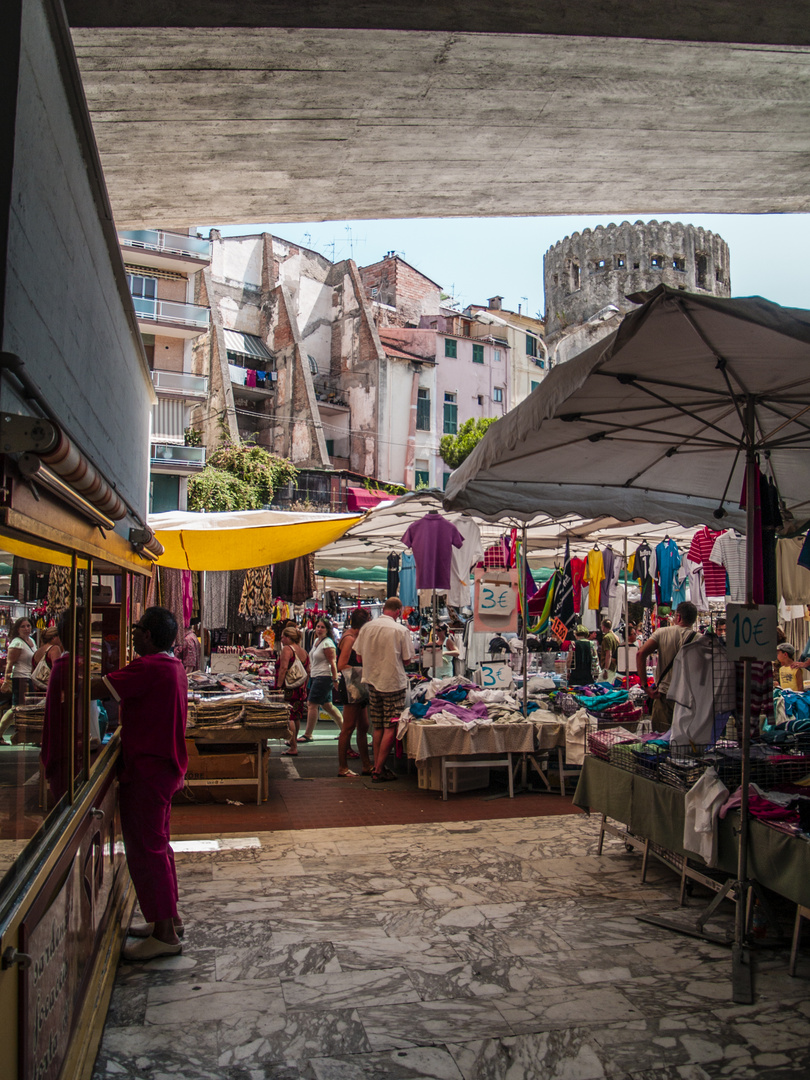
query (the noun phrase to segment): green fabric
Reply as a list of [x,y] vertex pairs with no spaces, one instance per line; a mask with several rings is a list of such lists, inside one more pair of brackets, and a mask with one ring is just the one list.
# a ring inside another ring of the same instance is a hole
[[[635,836],[646,838],[670,851],[683,856],[684,792],[615,767],[595,757],[586,757],[573,800],[575,805],[624,823]],[[781,832],[754,819],[750,821],[748,875],[770,890],[798,904],[810,907],[810,842]],[[734,811],[718,823],[718,867],[727,873],[737,874],[739,811]],[[698,861],[691,853],[689,858]]]
[[371,582],[387,582],[387,568],[376,566],[369,568],[361,568],[351,569],[343,568],[332,570],[322,569],[316,572],[318,576],[342,580],[349,580]]

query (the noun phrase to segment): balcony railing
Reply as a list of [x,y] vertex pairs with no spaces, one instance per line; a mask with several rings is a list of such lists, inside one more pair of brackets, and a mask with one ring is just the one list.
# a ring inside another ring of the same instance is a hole
[[154,230],[138,230],[136,231],[123,231],[118,234],[121,241],[128,246],[145,250],[169,254],[195,257],[209,261],[211,257],[211,242],[200,238]]
[[205,447],[198,447],[167,443],[151,443],[151,460],[153,464],[168,464],[202,469],[205,465]]
[[151,321],[196,329],[201,333],[207,330],[209,325],[209,309],[192,304],[157,299],[134,297],[133,302],[137,318],[146,321]]
[[172,372],[157,370],[152,370],[152,377],[153,385],[157,391],[176,397],[206,399],[208,390],[208,380],[207,376],[201,376],[179,372]]

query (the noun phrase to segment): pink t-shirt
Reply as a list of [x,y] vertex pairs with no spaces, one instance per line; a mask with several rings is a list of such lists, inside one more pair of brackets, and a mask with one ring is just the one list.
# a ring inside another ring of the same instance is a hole
[[119,779],[123,782],[165,775],[167,765],[177,774],[178,782],[185,775],[188,762],[185,740],[188,690],[187,676],[181,661],[165,652],[133,659],[125,668],[106,674],[104,681],[113,695],[121,704],[121,740],[123,768]]
[[445,518],[437,514],[429,514],[410,525],[402,539],[403,544],[412,550],[416,565],[416,589],[449,589],[451,584],[452,549],[463,547],[464,538],[457,528]]

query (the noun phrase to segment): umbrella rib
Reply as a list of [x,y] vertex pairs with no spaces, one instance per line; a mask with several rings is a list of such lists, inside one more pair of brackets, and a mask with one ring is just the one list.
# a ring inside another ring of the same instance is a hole
[[[638,380],[635,376],[631,376],[630,380],[637,389],[682,414],[717,431],[728,439],[733,439],[732,435],[720,428],[715,424],[694,413],[691,409],[677,403],[668,400],[661,395],[655,392]],[[613,377],[620,381],[628,376],[614,375]],[[742,419],[738,406],[734,401],[734,406]],[[724,398],[718,398],[718,402],[727,400]]]

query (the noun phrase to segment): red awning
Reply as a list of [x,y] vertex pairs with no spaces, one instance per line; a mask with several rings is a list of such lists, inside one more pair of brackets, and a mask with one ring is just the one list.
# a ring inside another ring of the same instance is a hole
[[395,497],[384,491],[370,491],[363,487],[347,486],[347,509],[351,512],[362,512],[370,509],[385,501],[390,501]]

